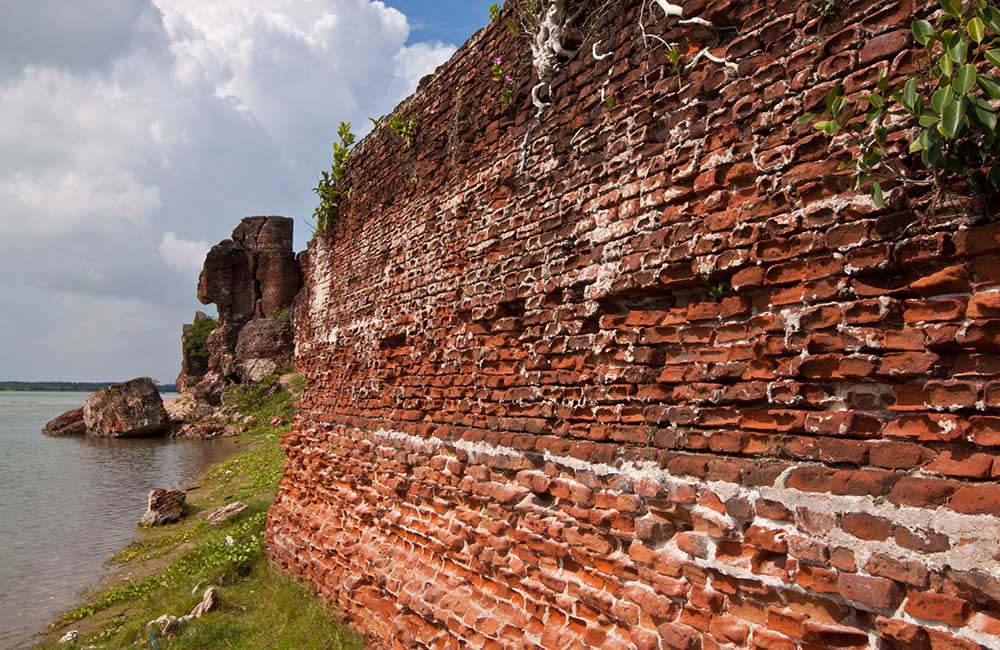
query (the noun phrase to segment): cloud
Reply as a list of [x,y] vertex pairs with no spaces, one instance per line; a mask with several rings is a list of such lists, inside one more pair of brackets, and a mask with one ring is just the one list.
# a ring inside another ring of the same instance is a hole
[[163,236],[158,248],[160,255],[166,263],[184,276],[197,277],[204,263],[205,257],[211,246],[206,240],[191,241],[180,238],[172,231],[167,231]]
[[[0,277],[20,279],[0,284],[0,301],[22,310],[5,313],[0,351],[0,375],[90,378],[150,374],[169,376],[177,371],[176,332],[198,307],[192,280],[210,243],[226,237],[242,215],[271,214],[305,217],[313,211],[312,187],[320,170],[328,166],[329,148],[339,121],[353,121],[363,133],[369,116],[385,114],[455,49],[443,43],[407,43],[410,29],[405,15],[379,2],[357,0],[96,0],[87,3],[38,0],[7,7],[0,28],[0,152],[0,203]],[[105,351],[101,332],[113,332],[122,350],[152,346],[170,353],[154,357]],[[303,246],[309,229],[299,227],[298,246]],[[99,347],[108,354],[94,355],[85,351]]]

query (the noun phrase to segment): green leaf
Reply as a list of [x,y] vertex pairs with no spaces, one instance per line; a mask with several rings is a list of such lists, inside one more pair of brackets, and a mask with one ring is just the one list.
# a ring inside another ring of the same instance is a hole
[[977,82],[986,92],[992,99],[1000,99],[1000,80],[996,77],[988,75],[977,75]]
[[833,114],[833,108],[837,99],[842,96],[842,85],[836,85],[828,92],[826,100],[826,107],[827,113]]
[[953,19],[961,19],[961,0],[940,0],[940,5]]
[[934,110],[938,113],[942,113],[945,105],[954,99],[953,93],[950,87],[943,87],[934,92],[931,97],[931,104]]
[[1000,35],[1000,10],[999,10],[992,6],[987,6],[982,9],[981,15],[987,27],[996,35]]
[[910,143],[909,148],[909,153],[916,153],[924,150],[924,146],[919,138]]
[[836,122],[832,121],[820,121],[815,123],[814,128],[823,132],[831,136],[835,134],[840,128]]
[[953,64],[960,66],[965,63],[967,54],[967,42],[963,32],[954,32],[950,37],[948,43],[948,50]]
[[944,105],[939,130],[944,137],[948,139],[954,139],[961,130],[965,120],[966,108],[965,110],[966,103],[965,99],[953,100]]
[[844,112],[847,107],[848,103],[846,98],[842,96],[836,96],[831,104],[830,112],[833,117],[837,118],[844,114]]
[[985,36],[985,25],[982,19],[977,16],[972,18],[967,25],[967,29],[971,39],[978,44],[982,42]]
[[888,73],[888,67],[884,67],[880,72],[879,76],[877,80],[877,88],[880,93],[886,93],[888,89],[889,76]]
[[814,113],[807,112],[798,119],[797,124],[802,125],[810,123],[815,120],[818,116]]
[[917,98],[917,79],[914,77],[908,80],[904,86],[901,98],[902,105],[910,112],[914,112]]
[[973,106],[973,115],[976,120],[986,131],[991,133],[995,131],[997,123],[997,117],[995,112],[991,105],[980,97],[969,98]]
[[938,61],[941,71],[941,76],[950,79],[953,72],[953,64],[952,57],[949,51],[945,51],[941,56]]
[[872,184],[872,197],[876,206],[880,208],[885,208],[886,206],[882,189],[880,182],[876,180]]
[[936,126],[940,120],[940,115],[930,111],[926,111],[920,115],[918,119],[920,126],[925,127]]
[[985,56],[995,67],[1000,68],[1000,50],[994,49],[990,49],[985,52]]
[[974,64],[965,64],[957,72],[953,81],[952,85],[957,95],[962,96],[966,95],[976,84],[977,73]]
[[931,23],[925,20],[917,20],[912,23],[912,29],[916,42],[925,47],[931,39],[935,36],[935,30]]

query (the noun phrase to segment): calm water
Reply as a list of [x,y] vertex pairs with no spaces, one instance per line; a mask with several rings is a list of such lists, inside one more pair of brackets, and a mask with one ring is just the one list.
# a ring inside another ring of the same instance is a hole
[[147,491],[154,487],[188,487],[208,468],[235,449],[230,441],[182,441],[144,440],[117,441],[71,438],[50,438],[40,435],[42,424],[63,412],[81,405],[86,393],[38,393],[0,392],[0,649],[7,650],[24,647],[36,633],[60,613],[76,605],[81,591],[105,576],[104,561],[135,538],[137,522],[145,510]]

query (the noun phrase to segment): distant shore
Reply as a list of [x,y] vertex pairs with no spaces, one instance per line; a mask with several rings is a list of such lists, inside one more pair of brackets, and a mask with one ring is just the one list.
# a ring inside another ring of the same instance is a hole
[[[119,382],[77,382],[55,381],[38,382],[6,381],[0,383],[0,392],[95,392],[112,386]],[[172,393],[177,392],[177,387],[173,384],[158,384],[157,388],[162,393]]]

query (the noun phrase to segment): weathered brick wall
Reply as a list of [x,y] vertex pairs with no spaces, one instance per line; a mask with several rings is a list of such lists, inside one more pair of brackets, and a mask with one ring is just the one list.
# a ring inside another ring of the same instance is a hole
[[[1000,646],[1000,226],[928,217],[919,199],[894,192],[894,208],[882,210],[849,188],[822,136],[792,125],[800,113],[818,106],[836,78],[854,92],[873,83],[880,65],[902,75],[912,66],[907,24],[918,9],[911,0],[853,1],[820,23],[809,2],[688,1],[686,9],[730,27],[718,52],[739,63],[735,76],[708,62],[685,79],[682,91],[660,52],[652,58],[637,40],[638,1],[627,0],[597,32],[608,59],[580,56],[555,81],[556,104],[537,121],[526,97],[527,46],[498,24],[476,36],[399,110],[420,119],[419,136],[410,150],[382,127],[351,156],[353,198],[335,232],[308,251],[308,286],[296,309],[297,365],[310,381],[293,433],[283,441],[290,457],[268,528],[268,554],[286,570],[311,582],[380,647],[749,648],[764,650],[843,648],[969,649]],[[489,70],[496,55],[519,63],[520,92],[511,108],[503,104]]]

